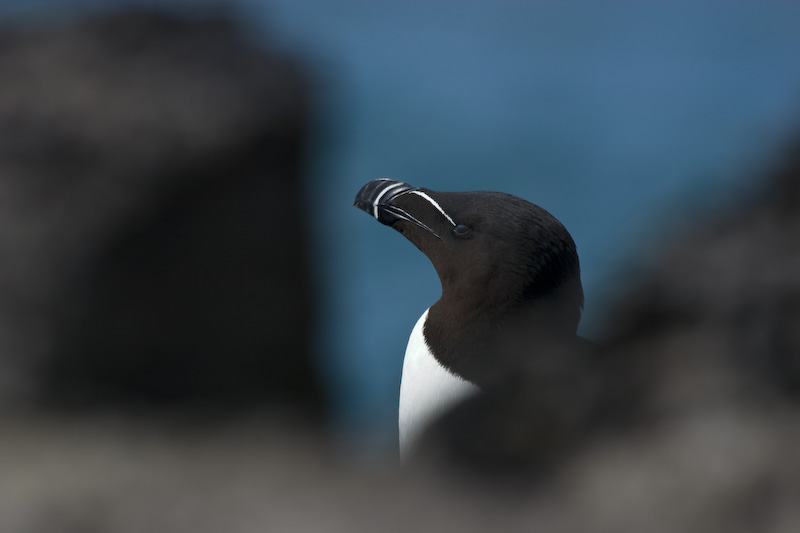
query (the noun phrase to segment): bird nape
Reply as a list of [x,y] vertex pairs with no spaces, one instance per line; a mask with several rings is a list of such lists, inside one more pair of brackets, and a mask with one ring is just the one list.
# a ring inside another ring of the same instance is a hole
[[543,208],[509,194],[488,191],[442,192],[416,187],[392,179],[382,178],[367,182],[357,194],[354,205],[402,234],[430,259],[441,281],[442,297],[423,313],[411,334],[404,358],[400,391],[399,418],[401,457],[405,463],[415,452],[427,428],[461,402],[494,389],[526,391],[533,380],[543,382],[553,379],[563,383],[564,374],[574,367],[574,357],[585,357],[591,343],[575,335],[584,301],[576,244],[562,224]]

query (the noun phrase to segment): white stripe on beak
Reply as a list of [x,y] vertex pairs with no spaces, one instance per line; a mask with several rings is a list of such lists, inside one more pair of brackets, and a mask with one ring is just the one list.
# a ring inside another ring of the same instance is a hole
[[375,199],[373,203],[374,211],[374,218],[379,221],[379,216],[378,209],[380,200],[389,190],[405,185],[404,183],[400,182],[385,188]]
[[441,207],[435,200],[428,195],[423,192],[416,190],[410,190],[402,194],[414,194],[419,196],[423,198],[429,202],[436,209],[437,209],[455,228],[456,224],[453,220]]

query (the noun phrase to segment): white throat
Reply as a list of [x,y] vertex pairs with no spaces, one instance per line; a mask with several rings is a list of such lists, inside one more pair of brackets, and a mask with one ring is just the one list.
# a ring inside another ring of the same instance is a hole
[[410,336],[404,359],[400,391],[399,414],[400,461],[405,462],[413,452],[415,446],[427,427],[447,411],[458,403],[480,391],[477,386],[450,372],[438,362],[431,352],[423,334],[423,327],[428,314],[427,309],[417,322]]

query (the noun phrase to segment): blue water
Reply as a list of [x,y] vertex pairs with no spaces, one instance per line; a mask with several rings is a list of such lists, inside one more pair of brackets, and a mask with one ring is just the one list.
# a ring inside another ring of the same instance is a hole
[[[792,126],[800,123],[800,1],[631,2],[491,1],[438,0],[397,2],[308,0],[238,1],[224,4],[251,27],[253,38],[303,59],[316,80],[318,99],[307,206],[313,232],[315,264],[323,318],[317,337],[317,353],[327,373],[340,428],[364,441],[393,439],[401,362],[407,336],[419,315],[439,297],[438,279],[424,256],[398,234],[350,206],[359,186],[377,176],[389,176],[439,190],[495,189],[513,193],[547,208],[567,226],[578,245],[587,300],[582,330],[591,337],[601,321],[607,298],[624,288],[626,264],[646,254],[648,244],[689,223],[692,216],[721,207],[754,189],[747,173],[772,155]],[[28,2],[42,11],[64,2]],[[2,3],[0,14],[25,12]],[[129,2],[82,2],[95,7]]]

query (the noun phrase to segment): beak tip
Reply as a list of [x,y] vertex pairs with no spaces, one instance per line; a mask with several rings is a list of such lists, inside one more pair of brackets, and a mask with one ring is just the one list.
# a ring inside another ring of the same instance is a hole
[[[408,185],[399,181],[384,177],[371,180],[361,187],[356,196],[353,203],[354,206],[371,214],[377,202],[389,201],[396,193],[412,188]],[[387,194],[389,188],[395,189],[391,193]]]

